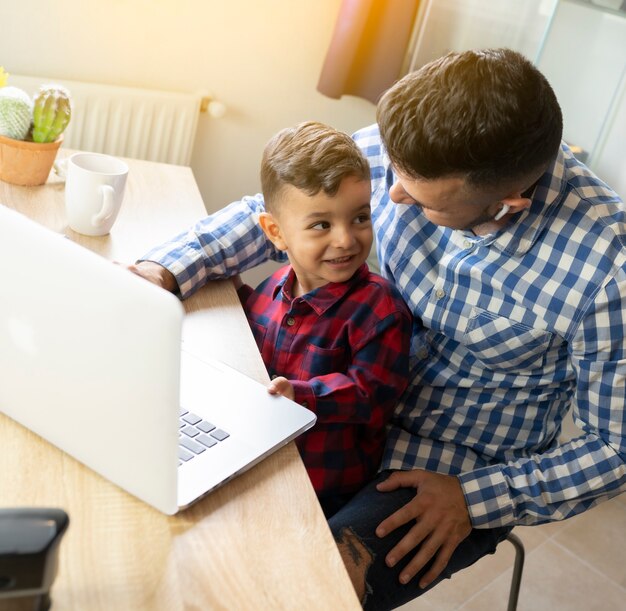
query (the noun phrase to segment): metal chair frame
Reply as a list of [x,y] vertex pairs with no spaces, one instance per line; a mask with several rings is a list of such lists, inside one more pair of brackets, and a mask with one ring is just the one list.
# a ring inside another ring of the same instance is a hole
[[525,550],[522,541],[514,534],[511,531],[506,538],[515,548],[515,558],[508,604],[507,611],[516,611],[517,607],[522,576],[523,567],[525,558]]

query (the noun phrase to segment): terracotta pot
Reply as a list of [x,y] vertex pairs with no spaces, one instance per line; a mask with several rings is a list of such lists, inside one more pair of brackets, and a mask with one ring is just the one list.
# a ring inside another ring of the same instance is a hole
[[50,143],[38,143],[30,141],[22,141],[0,136],[0,180],[16,185],[29,186],[41,185],[45,183],[49,175],[59,148],[63,140],[63,135],[57,141]]

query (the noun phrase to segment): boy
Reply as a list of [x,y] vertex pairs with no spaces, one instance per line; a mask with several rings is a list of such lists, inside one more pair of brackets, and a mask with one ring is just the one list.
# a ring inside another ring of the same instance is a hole
[[266,208],[258,220],[264,233],[277,249],[286,253],[290,264],[277,271],[254,290],[244,284],[238,291],[267,370],[273,380],[268,390],[299,402],[318,414],[316,426],[298,438],[297,445],[326,516],[333,514],[377,472],[385,439],[385,426],[407,382],[411,317],[397,290],[384,279],[369,272],[365,262],[373,240],[370,212],[370,175],[368,163],[350,136],[318,123],[308,122],[280,131],[267,145],[262,158],[261,179]]

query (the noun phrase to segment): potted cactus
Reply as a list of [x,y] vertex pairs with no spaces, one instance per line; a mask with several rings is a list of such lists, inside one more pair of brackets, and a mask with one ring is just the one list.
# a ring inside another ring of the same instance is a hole
[[63,138],[63,133],[69,122],[71,115],[71,100],[69,92],[59,85],[43,85],[32,99],[26,92],[15,87],[5,86],[7,74],[0,67],[0,180],[14,184],[28,186],[42,185],[46,182]]

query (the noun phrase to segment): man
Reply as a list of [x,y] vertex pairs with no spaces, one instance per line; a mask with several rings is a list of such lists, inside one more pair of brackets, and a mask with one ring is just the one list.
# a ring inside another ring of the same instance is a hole
[[[383,97],[377,111],[378,125],[359,131],[354,138],[369,159],[372,178],[372,216],[382,274],[394,282],[425,331],[413,334],[411,382],[396,410],[378,480],[367,486],[329,521],[357,591],[366,609],[396,607],[492,550],[515,524],[531,525],[570,517],[626,490],[626,351],[626,219],[623,203],[561,144],[562,122],[560,107],[545,77],[521,54],[505,49],[452,53],[399,80]],[[255,265],[276,254],[255,226],[254,215],[264,210],[261,196],[241,200],[203,221],[190,232],[151,252],[135,271],[186,296],[202,283]],[[558,441],[562,420],[571,409],[582,436],[561,446]]]

